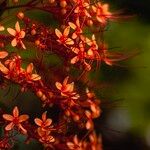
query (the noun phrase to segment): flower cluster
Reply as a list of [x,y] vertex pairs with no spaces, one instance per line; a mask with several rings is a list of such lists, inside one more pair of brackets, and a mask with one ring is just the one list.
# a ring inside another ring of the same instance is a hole
[[[128,58],[128,56],[118,53],[110,52],[107,46],[101,38],[109,21],[113,20],[117,18],[113,13],[109,11],[109,5],[100,1],[96,2],[85,0],[28,0],[28,2],[24,3],[18,0],[13,0],[11,5],[8,0],[8,5],[4,6],[3,11],[11,10],[16,8],[16,17],[14,17],[15,23],[14,21],[15,27],[6,27],[8,26],[5,22],[10,19],[10,16],[5,17],[0,24],[0,75],[5,83],[4,88],[13,83],[14,84],[19,85],[20,91],[25,93],[29,91],[33,92],[37,97],[46,111],[41,116],[43,117],[34,116],[34,121],[32,121],[27,114],[20,115],[19,108],[17,105],[13,109],[12,114],[7,114],[4,110],[0,112],[2,117],[1,120],[2,125],[5,132],[0,140],[0,149],[11,149],[16,141],[15,136],[19,134],[26,136],[26,142],[30,142],[34,139],[41,143],[45,149],[56,149],[63,150],[67,149],[88,150],[102,150],[102,140],[101,135],[97,136],[96,133],[93,120],[101,116],[101,103],[94,92],[93,86],[84,83],[91,71],[95,70],[95,62],[97,65],[103,62],[110,66],[117,64],[117,62]],[[49,25],[46,25],[42,22],[35,20],[26,12],[30,11],[32,13],[31,9],[35,9],[49,13],[57,22],[57,27],[51,24],[52,20],[50,19]],[[53,107],[59,111],[54,118],[49,114],[49,110]],[[60,63],[53,65],[51,62],[51,56],[57,56],[57,59]],[[21,53],[28,53],[28,58]],[[77,135],[81,130],[84,133]],[[71,73],[75,70],[75,74]],[[75,130],[71,131],[73,127]]]

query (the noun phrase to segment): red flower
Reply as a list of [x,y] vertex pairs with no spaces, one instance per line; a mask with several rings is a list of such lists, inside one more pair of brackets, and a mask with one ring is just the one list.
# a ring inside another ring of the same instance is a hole
[[13,111],[13,115],[7,114],[3,114],[3,117],[5,120],[10,122],[5,128],[6,131],[8,131],[12,130],[15,126],[22,130],[25,135],[27,132],[27,130],[22,126],[22,122],[26,122],[24,121],[28,120],[29,116],[24,114],[25,115],[20,115],[19,117],[19,111],[17,106],[15,107],[14,107]]
[[58,38],[58,40],[57,41],[62,44],[67,45],[73,45],[74,43],[74,41],[70,38],[68,38],[68,37],[70,30],[70,26],[69,26],[65,28],[63,33],[62,33],[57,29],[55,29],[55,33]]
[[107,4],[101,4],[101,2],[99,2],[94,6],[92,6],[93,12],[97,13],[96,14],[96,17],[97,21],[105,25],[106,24],[108,19],[112,17],[112,13],[110,13],[108,9],[109,9],[109,5]]
[[46,117],[46,113],[48,112],[44,112],[42,115],[42,119],[36,118],[34,120],[37,125],[44,131],[46,131],[49,126],[50,128],[50,126],[52,123],[52,119]]
[[26,48],[21,39],[23,39],[25,36],[25,31],[22,31],[20,28],[19,22],[17,21],[15,25],[15,29],[17,30],[15,30],[11,28],[7,28],[7,30],[13,37],[14,35],[14,38],[11,43],[11,44],[13,47],[17,46],[18,42],[22,47],[22,48],[26,49]]

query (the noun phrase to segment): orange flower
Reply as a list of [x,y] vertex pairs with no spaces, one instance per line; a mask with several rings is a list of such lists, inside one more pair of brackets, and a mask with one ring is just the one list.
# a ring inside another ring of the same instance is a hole
[[50,127],[50,126],[52,123],[52,119],[48,118],[47,120],[46,113],[48,112],[44,112],[42,115],[42,119],[36,118],[34,120],[37,125],[44,131],[46,131],[46,128]]
[[15,30],[11,28],[7,28],[7,30],[13,37],[14,35],[14,39],[11,41],[11,45],[14,47],[18,45],[16,44],[20,44],[22,47],[22,48],[26,49],[26,48],[21,39],[23,39],[25,36],[25,31],[22,31],[20,28],[19,22],[17,21],[15,25],[15,29],[17,30]]
[[71,59],[71,64],[74,64],[78,62],[79,61],[85,60],[83,59],[86,58],[86,53],[84,47],[83,42],[80,42],[79,44],[79,48],[73,47],[72,46],[72,51],[76,54],[78,55],[74,57]]
[[86,38],[86,41],[87,45],[91,46],[90,47],[87,52],[87,55],[93,58],[95,56],[95,52],[98,50],[98,46],[95,39],[95,35],[93,33],[92,38],[93,39],[90,39]]
[[70,30],[70,26],[69,26],[65,28],[63,34],[57,29],[55,29],[55,33],[56,35],[59,39],[57,41],[62,44],[67,45],[73,45],[74,43],[74,41],[70,38],[68,38],[68,37]]
[[57,88],[57,89],[61,91],[61,95],[63,96],[67,96],[67,94],[72,93],[74,88],[74,82],[68,84],[67,81],[68,83],[69,76],[67,76],[64,80],[62,84],[60,82],[56,82],[55,84]]
[[30,63],[27,67],[26,71],[27,75],[27,78],[30,83],[30,79],[32,81],[37,81],[41,79],[41,78],[42,77],[37,74],[32,74],[33,70],[33,63]]
[[13,115],[7,114],[3,114],[3,118],[7,121],[11,121],[10,122],[5,128],[6,131],[10,131],[11,130],[16,126],[23,131],[24,134],[28,133],[27,132],[27,130],[23,127],[21,123],[25,121],[29,118],[29,116],[24,114],[25,115],[20,115],[19,117],[19,111],[17,106],[15,106],[13,110]]
[[73,0],[76,5],[76,9],[75,7],[74,12],[75,13],[81,16],[87,17],[91,17],[91,16],[88,11],[90,4],[89,3],[84,1],[85,0]]
[[48,131],[44,131],[40,128],[39,127],[37,131],[39,136],[40,136],[39,141],[42,143],[46,144],[50,143],[55,142],[55,138],[49,134],[52,132]]
[[75,30],[76,31],[72,34],[72,38],[75,39],[79,36],[77,35],[80,35],[82,32],[81,26],[80,25],[79,18],[77,18],[76,23],[77,24],[75,24],[71,22],[68,23],[71,28]]
[[74,149],[79,150],[84,150],[86,145],[86,143],[81,141],[80,142],[78,138],[76,134],[73,138],[73,141],[71,142],[67,142],[67,145],[70,150],[76,150]]
[[96,17],[97,21],[103,24],[106,24],[107,20],[112,17],[112,13],[111,13],[108,11],[109,7],[109,5],[107,4],[103,4],[103,5],[99,2],[95,5],[97,6],[92,6],[93,11],[96,13]]
[[85,125],[86,129],[89,130],[93,129],[94,125],[93,126],[92,115],[91,113],[88,109],[87,111],[86,109],[85,114],[88,120],[87,121]]

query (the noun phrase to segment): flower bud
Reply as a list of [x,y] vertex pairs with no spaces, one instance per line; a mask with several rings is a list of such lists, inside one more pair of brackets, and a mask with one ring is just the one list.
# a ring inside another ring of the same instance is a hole
[[64,8],[68,5],[67,4],[65,0],[61,0],[60,2],[60,6]]
[[19,12],[17,15],[17,16],[21,21],[24,17],[24,13],[23,12]]

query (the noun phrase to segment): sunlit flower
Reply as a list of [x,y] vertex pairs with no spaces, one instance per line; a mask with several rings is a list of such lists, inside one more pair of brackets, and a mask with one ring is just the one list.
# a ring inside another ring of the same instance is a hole
[[112,13],[109,12],[109,5],[107,4],[101,4],[101,2],[99,2],[94,6],[92,6],[92,10],[96,13],[96,17],[97,21],[103,24],[106,24],[107,20],[112,17]]
[[42,119],[36,118],[34,120],[37,125],[44,131],[46,131],[47,128],[50,127],[51,123],[52,125],[52,119],[48,118],[47,119],[46,113],[48,112],[44,112],[42,115]]
[[7,114],[3,114],[3,117],[5,120],[10,122],[5,128],[6,131],[8,131],[12,130],[15,126],[22,130],[25,135],[27,132],[27,131],[22,125],[22,123],[26,121],[27,119],[28,121],[29,116],[27,115],[20,115],[19,117],[19,111],[17,106],[15,107],[14,107],[13,111],[13,115]]
[[69,26],[65,28],[63,33],[62,33],[57,29],[55,29],[55,33],[58,38],[58,40],[57,41],[62,44],[67,45],[73,45],[74,43],[74,41],[70,38],[68,38],[68,37],[70,30],[70,26]]
[[90,4],[89,3],[84,1],[85,0],[72,0],[75,2],[76,6],[75,10],[74,8],[74,13],[75,13],[81,16],[87,17],[91,17],[91,16],[88,11]]
[[98,49],[98,47],[95,36],[93,33],[92,38],[93,39],[90,39],[86,38],[86,43],[89,47],[90,45],[90,47],[87,52],[87,55],[90,57],[94,58],[95,54]]
[[71,142],[67,142],[67,145],[70,150],[76,150],[74,149],[79,150],[85,150],[83,148],[83,144],[81,140],[80,142],[78,138],[76,134],[73,138],[73,141]]
[[14,35],[14,39],[11,41],[11,45],[14,47],[18,45],[16,44],[20,44],[22,48],[26,49],[26,48],[24,44],[21,39],[23,39],[25,36],[25,31],[21,30],[20,27],[18,20],[15,25],[15,30],[11,28],[7,28],[7,30],[13,37]]
[[70,27],[74,30],[75,30],[73,34],[72,33],[72,38],[75,39],[82,33],[82,30],[80,24],[79,18],[78,17],[75,24],[71,22],[68,23]]
[[79,48],[73,47],[72,46],[72,50],[76,55],[76,56],[72,58],[70,62],[72,63],[70,64],[74,64],[78,62],[79,61],[83,61],[86,57],[86,53],[84,47],[83,42],[80,42],[79,44]]
[[52,131],[44,131],[40,128],[37,129],[37,130],[39,137],[40,135],[39,141],[42,143],[46,144],[55,142],[55,138],[51,135],[50,136],[51,132]]
[[26,71],[26,76],[29,82],[32,81],[37,81],[41,79],[41,76],[37,75],[39,74],[35,74],[33,73],[32,75],[33,69],[33,63],[31,63],[27,66]]
[[62,84],[60,82],[56,82],[55,84],[57,88],[57,89],[61,91],[61,95],[63,96],[67,96],[67,94],[72,93],[74,88],[74,82],[70,83],[68,83],[69,76],[67,76],[64,80]]

